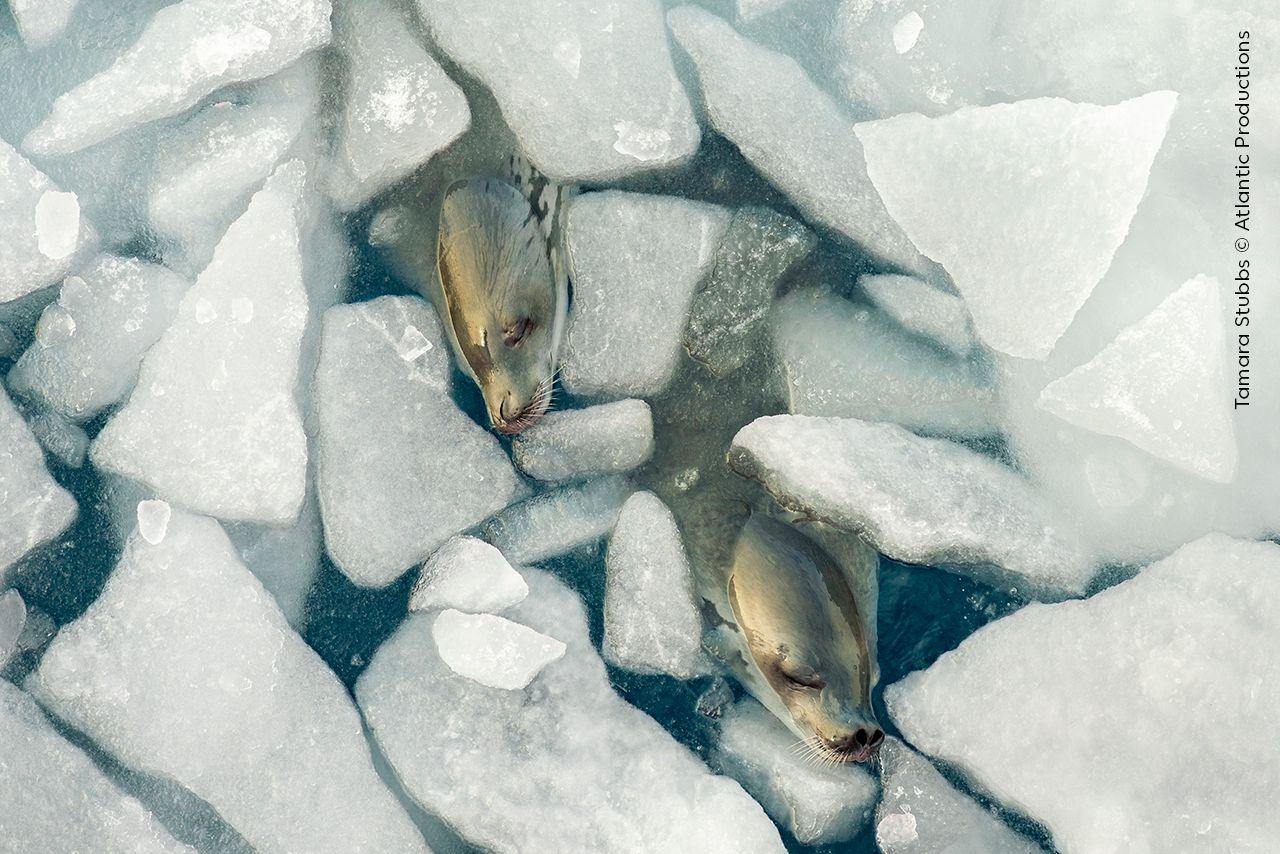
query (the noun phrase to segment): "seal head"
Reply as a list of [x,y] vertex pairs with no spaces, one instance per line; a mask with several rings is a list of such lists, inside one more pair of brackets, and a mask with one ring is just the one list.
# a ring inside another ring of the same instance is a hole
[[746,522],[736,542],[728,582],[728,601],[747,648],[749,669],[743,684],[806,742],[812,754],[837,762],[867,762],[885,738],[871,708],[874,663],[863,615],[841,567],[824,548],[792,526],[757,512]]
[[492,427],[503,434],[516,434],[534,423],[550,406],[560,334],[566,309],[548,241],[536,211],[522,192],[507,181],[494,178],[458,181],[448,187],[441,202],[437,247],[437,271],[445,310],[441,312],[460,366],[480,387]]

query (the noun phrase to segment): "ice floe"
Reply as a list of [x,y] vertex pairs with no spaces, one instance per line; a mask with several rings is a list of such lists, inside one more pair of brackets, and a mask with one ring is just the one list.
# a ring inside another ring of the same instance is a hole
[[[342,571],[358,584],[383,587],[428,556],[446,540],[506,506],[517,493],[518,479],[495,437],[459,410],[451,398],[449,348],[436,315],[424,300],[408,297],[383,297],[370,302],[332,307],[324,316],[324,330],[315,388],[319,418],[317,482],[327,550]],[[434,345],[409,360],[402,344],[411,328]]]
[[92,446],[91,460],[102,468],[146,483],[168,501],[226,519],[287,523],[296,518],[304,496],[307,461],[306,440],[295,395],[301,342],[309,311],[301,253],[305,166],[294,160],[279,168],[219,243],[213,260],[182,298],[177,318],[143,359],[136,389],[125,406],[111,418]]
[[520,624],[492,614],[466,614],[451,608],[438,613],[432,625],[432,634],[440,659],[455,673],[489,687],[513,691],[525,688],[546,666],[562,657],[565,651],[564,643]]
[[673,69],[659,0],[601,4],[584,0],[495,0],[479,14],[469,0],[418,0],[418,7],[436,42],[448,55],[492,91],[524,152],[541,172],[558,181],[616,179],[635,172],[672,166],[691,157],[701,138],[687,96]]
[[992,348],[1019,358],[1045,359],[1109,266],[1146,189],[1152,163],[1162,143],[1178,96],[1171,92],[1155,92],[1110,107],[1047,98],[963,109],[936,119],[913,114],[860,124],[854,129],[865,153],[867,170],[886,207],[922,252],[944,266],[970,309],[977,334]]
[[510,506],[483,524],[483,537],[498,548],[507,559],[518,566],[534,563],[569,552],[575,548],[602,539],[611,531],[623,504],[631,491],[624,480],[617,476],[606,476],[542,493]]
[[625,472],[645,463],[653,453],[653,425],[649,405],[642,400],[627,399],[574,410],[552,411],[514,439],[512,446],[514,462],[523,472],[539,480],[558,481],[594,474]]
[[611,664],[639,672],[666,673],[680,679],[690,679],[708,670],[701,651],[702,619],[694,595],[690,566],[675,519],[663,502],[650,492],[636,492],[623,505],[609,540],[606,562],[603,655]]
[[574,283],[574,296],[563,357],[563,381],[570,392],[591,396],[651,396],[661,391],[673,377],[681,352],[681,337],[696,286],[709,269],[732,216],[725,208],[680,198],[607,191],[575,197],[568,211],[567,242]]
[[1277,707],[1275,638],[1280,630],[1280,546],[1209,535],[1141,571],[1138,576],[1083,601],[1029,606],[981,629],[926,670],[914,673],[885,691],[890,714],[907,739],[922,751],[955,765],[981,789],[1043,823],[1065,852],[1216,850],[1264,851],[1280,834],[1280,818],[1269,795],[1275,788]]
[[449,608],[471,613],[498,613],[522,601],[528,594],[527,583],[494,546],[472,537],[454,537],[440,547],[424,565],[411,593],[409,607],[411,611],[434,610]]
[[128,766],[177,781],[205,800],[256,849],[266,851],[425,851],[420,835],[389,790],[378,780],[352,699],[331,671],[291,628],[270,595],[244,566],[216,521],[174,510],[161,543],[152,546],[141,536],[131,537],[100,598],[77,620],[63,628],[26,684],[39,701]]

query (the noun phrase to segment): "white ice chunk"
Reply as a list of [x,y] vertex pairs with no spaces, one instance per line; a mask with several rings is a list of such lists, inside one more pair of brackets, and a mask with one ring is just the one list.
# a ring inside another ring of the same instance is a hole
[[720,740],[714,755],[716,765],[724,772],[738,780],[768,813],[804,845],[830,845],[851,840],[861,831],[870,815],[878,793],[875,781],[865,768],[855,765],[820,765],[808,762],[794,751],[796,738],[777,718],[751,698],[740,701],[726,713],[722,722]]
[[100,852],[104,854],[194,854],[194,850],[177,842],[137,800],[121,792],[85,753],[60,736],[32,698],[8,682],[0,679],[0,782],[0,822],[5,850],[15,852]]
[[1229,363],[1222,290],[1217,280],[1200,275],[1182,285],[1146,317],[1124,330],[1090,361],[1049,384],[1041,394],[1037,405],[1069,422],[1102,434],[1119,437],[1154,455],[1202,477],[1224,483],[1234,479],[1238,457],[1233,421],[1232,391],[1235,378]]
[[976,359],[957,359],[903,332],[884,315],[868,307],[816,290],[800,290],[786,296],[775,307],[772,319],[773,339],[784,369],[792,411],[799,414],[841,416],[897,423],[921,432],[974,437],[999,432],[999,398],[988,370]]
[[465,96],[408,28],[402,12],[387,0],[368,0],[357,5],[344,4],[337,7],[336,42],[349,63],[345,115],[336,146],[342,171],[334,177],[333,193],[343,208],[354,209],[411,172],[449,144],[469,126],[470,114]]
[[37,328],[37,339],[9,372],[9,385],[15,393],[37,399],[61,415],[76,422],[89,420],[103,409],[124,397],[135,383],[142,358],[173,320],[189,283],[162,266],[104,254],[91,265],[63,282],[57,302],[46,309]]
[[563,360],[563,379],[569,391],[583,395],[652,396],[661,391],[673,376],[681,351],[680,341],[695,287],[708,270],[730,221],[730,211],[720,207],[679,198],[607,191],[576,197],[568,210],[567,245],[574,278],[574,297]]
[[926,24],[918,12],[912,10],[902,17],[894,26],[892,33],[892,38],[895,51],[900,55],[909,52],[915,45]]
[[700,133],[687,97],[672,65],[660,1],[646,0],[601,4],[586,0],[487,0],[477,8],[473,0],[419,0],[418,6],[434,38],[449,56],[493,92],[505,118],[535,167],[557,181],[615,179],[641,170],[672,166],[689,158],[699,145]]
[[1083,601],[1030,606],[982,628],[926,670],[914,673],[885,691],[889,711],[907,739],[923,751],[957,766],[980,788],[1043,823],[1063,852],[1267,851],[1280,836],[1280,816],[1274,803],[1275,769],[1280,766],[1280,681],[1275,680],[1276,638],[1280,633],[1280,545],[1237,540],[1214,534],[1194,542],[1127,581]]
[[81,468],[87,457],[90,440],[84,429],[68,420],[61,415],[37,404],[17,403],[32,433],[43,448],[51,455],[70,468]]
[[248,200],[290,150],[305,155],[306,130],[318,104],[320,77],[319,63],[304,59],[282,72],[255,85],[242,102],[218,101],[196,112],[190,119],[161,135],[154,167],[148,181],[147,212],[152,228],[161,236],[165,262],[194,275],[204,268],[229,225],[243,212]]
[[876,841],[882,854],[933,854],[944,851],[960,854],[1038,854],[1040,847],[1016,833],[970,798],[955,789],[928,761],[894,738],[888,737],[880,749],[882,799],[876,811]]
[[512,447],[515,464],[530,477],[546,481],[565,480],[591,474],[624,472],[644,464],[653,452],[653,433],[652,416],[648,404],[641,400],[628,399],[581,409],[550,412],[513,441]]
[[111,66],[56,99],[47,118],[26,137],[22,147],[36,155],[51,156],[78,151],[145,122],[179,114],[224,85],[267,76],[330,40],[330,0],[183,0],[158,11],[132,47],[114,61]]
[[[125,407],[114,415],[92,445],[91,457],[95,465],[150,485],[163,499],[224,518],[286,523],[295,519],[304,497],[307,462],[306,440],[295,396],[301,341],[309,310],[300,248],[305,168],[300,160],[280,167],[219,243],[213,260],[182,299],[177,318],[143,359],[137,386]],[[250,322],[236,321],[232,304],[239,298],[251,300],[256,309]]]
[[760,172],[793,200],[808,218],[842,233],[882,259],[916,273],[931,268],[889,213],[868,176],[861,145],[842,109],[808,77],[794,60],[740,37],[728,23],[701,9],[683,5],[668,12],[668,23],[676,40],[693,59],[711,125],[740,149]]
[[43,47],[56,39],[65,29],[81,0],[10,0],[10,8],[16,20],[20,34],[29,48],[36,49]]
[[621,477],[611,476],[592,480],[543,493],[511,506],[485,523],[483,527],[484,537],[501,551],[506,558],[517,565],[531,564],[566,553],[577,547],[603,538],[612,530],[620,510],[630,491]]
[[[366,303],[336,306],[325,313],[320,361],[315,385],[319,418],[317,483],[327,549],[341,570],[359,585],[384,586],[424,559],[449,538],[506,506],[517,492],[517,477],[495,437],[459,410],[450,396],[450,362],[440,323],[427,303],[419,298],[384,297]],[[435,344],[414,360],[402,359],[399,344],[411,326]]]
[[606,564],[603,655],[608,662],[636,672],[666,673],[680,679],[691,679],[707,670],[701,651],[702,619],[694,596],[690,565],[674,518],[669,509],[651,492],[638,492],[626,499],[609,540]]
[[888,557],[907,563],[941,566],[1032,595],[1058,598],[1082,593],[1095,572],[1092,561],[1079,549],[1072,526],[1012,469],[953,442],[918,437],[894,425],[846,419],[783,415],[760,418],[737,433],[730,452],[730,465],[742,475],[759,480],[783,505],[858,534]]
[[476,538],[462,536],[453,538],[438,549],[423,567],[410,596],[409,609],[415,611],[451,608],[472,613],[497,613],[522,601],[528,595],[528,587],[523,578],[494,546]]
[[936,119],[913,114],[858,125],[855,129],[866,156],[867,170],[889,211],[923,253],[945,266],[967,304],[979,336],[993,348],[1019,358],[1045,358],[1108,268],[1145,191],[1153,160],[1161,145],[1177,98],[1173,92],[1156,92],[1112,106],[1077,104],[1059,99],[1041,99],[963,109]]
[[54,481],[46,469],[42,450],[6,393],[0,388],[0,586],[3,586],[8,569],[31,549],[52,539],[64,531],[76,517],[77,505],[71,495]]
[[425,851],[421,837],[396,800],[377,777],[356,710],[342,684],[288,624],[271,596],[243,565],[217,522],[175,510],[162,543],[152,546],[139,536],[131,537],[101,596],[80,619],[62,628],[26,685],[36,698],[123,763],[142,772],[169,777],[205,800],[257,850],[331,852],[372,851]]
[[565,656],[549,664],[526,690],[498,690],[457,675],[440,660],[432,634],[433,614],[412,614],[380,649],[356,685],[356,696],[370,728],[408,793],[428,810],[440,816],[474,845],[497,851],[733,852],[739,854],[783,851],[775,829],[758,806],[733,781],[710,774],[702,762],[672,739],[657,723],[621,700],[609,685],[605,668],[592,646],[581,599],[549,575],[535,569],[526,571],[531,594],[507,613],[510,618],[566,644]]
[[306,622],[306,602],[322,560],[323,542],[318,502],[310,490],[297,520],[292,525],[280,526],[241,522],[227,525],[227,533],[246,565],[273,596],[292,626],[301,631]]
[[5,303],[54,283],[70,269],[78,256],[78,250],[86,250],[97,244],[97,236],[87,221],[80,218],[78,202],[73,194],[65,193],[7,142],[0,138],[0,229],[6,237],[0,244],[0,303]]
[[20,637],[26,624],[27,614],[25,603],[17,590],[10,589],[0,595],[0,671],[3,671],[10,659],[17,650]]
[[158,545],[162,543],[166,535],[168,526],[172,513],[170,505],[162,500],[149,499],[139,502],[136,513],[137,519],[137,530],[144,540],[151,545]]
[[565,652],[565,643],[519,624],[493,614],[467,614],[448,608],[437,616],[432,625],[432,634],[441,660],[455,673],[489,687],[513,691],[523,689],[549,664],[561,658]]
[[969,314],[960,297],[942,291],[914,277],[895,275],[865,275],[858,278],[858,286],[877,306],[907,330],[930,340],[957,356],[962,358],[970,354],[976,343]]

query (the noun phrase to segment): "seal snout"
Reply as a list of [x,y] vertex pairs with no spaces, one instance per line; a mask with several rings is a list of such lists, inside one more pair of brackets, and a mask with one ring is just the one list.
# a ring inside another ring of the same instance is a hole
[[822,744],[832,755],[844,761],[865,762],[872,757],[884,740],[884,731],[877,725],[864,725],[848,731],[822,738]]

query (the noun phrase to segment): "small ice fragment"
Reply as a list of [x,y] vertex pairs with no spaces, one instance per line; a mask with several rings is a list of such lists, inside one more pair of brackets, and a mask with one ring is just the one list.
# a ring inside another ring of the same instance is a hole
[[557,43],[553,49],[552,54],[556,61],[576,80],[579,75],[582,52],[580,43],[576,36],[571,39],[567,39]]
[[877,844],[884,850],[893,846],[902,845],[917,840],[918,836],[915,817],[909,812],[894,812],[886,815],[876,824],[876,836]]
[[37,236],[37,245],[40,252],[50,259],[58,260],[66,258],[74,252],[77,246],[80,232],[80,209],[76,194],[50,189],[42,194],[35,207],[35,221]]
[[525,626],[491,614],[467,614],[451,609],[442,612],[433,623],[432,634],[441,658],[455,673],[490,687],[508,690],[519,690],[527,686],[545,666],[561,658],[567,649],[564,643]]
[[924,27],[924,22],[921,16],[915,11],[911,11],[902,17],[893,27],[892,37],[895,50],[900,55],[907,53],[914,47]]
[[217,312],[213,305],[209,300],[201,298],[197,300],[194,311],[194,315],[196,322],[203,325],[214,321],[217,317]]
[[431,350],[433,345],[430,341],[416,326],[409,324],[405,328],[400,340],[396,345],[397,354],[405,361],[413,361]]
[[138,530],[142,537],[151,545],[158,545],[164,540],[171,516],[171,508],[167,501],[159,500],[143,500],[137,506],[137,516]]
[[40,346],[46,348],[55,346],[72,337],[75,333],[77,325],[75,319],[65,308],[55,303],[48,308],[41,316],[35,331],[36,340]]
[[614,124],[614,129],[618,136],[613,147],[615,151],[643,162],[665,157],[669,151],[671,140],[670,132],[661,128],[653,128],[625,120],[620,120]]
[[482,540],[463,536],[447,541],[425,564],[410,596],[409,609],[415,611],[450,608],[471,612],[497,613],[524,600],[529,590],[524,578],[510,564],[498,549]]

